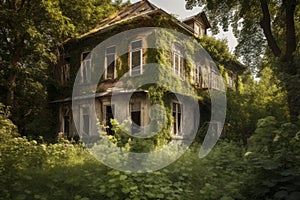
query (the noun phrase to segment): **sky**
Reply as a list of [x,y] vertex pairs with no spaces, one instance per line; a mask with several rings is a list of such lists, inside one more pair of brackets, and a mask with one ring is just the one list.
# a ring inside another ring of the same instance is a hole
[[[194,15],[197,14],[203,10],[199,7],[196,7],[191,10],[186,10],[185,7],[185,0],[149,0],[149,2],[150,2],[156,6],[164,10],[170,14],[176,14],[174,15],[178,17],[178,19],[183,19]],[[227,32],[220,31],[219,35],[213,35],[213,37],[214,37],[218,39],[224,39],[224,38],[228,41],[229,51],[233,52],[234,48],[237,44],[237,41],[233,34],[231,30]],[[141,0],[130,0],[132,4]],[[212,36],[209,31],[208,35]]]

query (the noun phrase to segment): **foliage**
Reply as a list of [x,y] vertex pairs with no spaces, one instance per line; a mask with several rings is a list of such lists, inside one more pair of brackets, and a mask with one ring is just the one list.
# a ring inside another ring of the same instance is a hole
[[[75,145],[64,139],[64,135],[59,133],[56,144],[45,144],[41,137],[38,141],[29,140],[24,137],[14,137],[8,132],[0,132],[0,199],[7,199],[144,199],[281,199],[298,199],[300,179],[299,146],[300,124],[280,123],[272,116],[258,121],[258,127],[251,140],[251,145],[248,149],[233,142],[220,141],[207,157],[198,159],[199,144],[194,144],[184,155],[171,165],[158,171],[146,173],[121,172],[107,167],[100,163],[79,144]],[[2,113],[0,123],[5,123],[7,118]],[[10,122],[8,127],[14,127]],[[109,159],[117,159],[115,156]]]
[[288,110],[286,102],[286,94],[280,86],[281,82],[275,77],[274,72],[269,68],[267,67],[260,71],[259,81],[255,81],[250,74],[245,74],[241,76],[243,80],[243,90],[234,91],[228,90],[227,100],[228,106],[225,129],[226,133],[226,138],[237,141],[241,141],[245,144],[247,143],[247,139],[254,133],[258,119],[266,117],[271,115],[276,117],[280,122],[285,121],[288,117]]
[[[0,173],[1,179],[0,183],[1,193],[0,198],[11,199],[104,199],[199,199],[200,194],[205,199],[214,199],[218,197],[225,197],[222,199],[232,199],[239,196],[238,188],[238,184],[234,183],[228,185],[229,180],[236,181],[241,178],[233,170],[241,168],[234,160],[238,158],[242,153],[238,151],[238,147],[227,144],[221,145],[212,155],[204,160],[198,160],[196,151],[190,150],[180,159],[173,164],[166,168],[155,172],[145,173],[138,173],[122,172],[108,168],[98,162],[80,146],[67,143],[63,138],[59,138],[60,143],[50,144],[39,143],[35,141],[30,141],[25,138],[15,138],[11,137],[4,140],[1,139],[1,169]],[[224,194],[224,186],[229,192]],[[233,168],[227,166],[229,162],[232,164]],[[234,154],[227,158],[227,153]],[[217,177],[224,181],[217,181]]]
[[238,44],[235,51],[238,56],[242,59],[244,63],[254,71],[261,66],[262,60],[267,60],[271,63],[272,69],[276,72],[277,78],[280,78],[287,93],[290,118],[294,123],[300,113],[299,88],[300,67],[299,60],[299,37],[300,25],[298,16],[300,12],[300,0],[283,0],[279,1],[273,0],[268,1],[264,0],[250,2],[250,1],[217,0],[213,1],[201,0],[187,0],[186,7],[190,9],[196,5],[203,6],[212,22],[213,32],[217,32],[219,25],[225,30],[228,30],[229,26],[233,27],[233,31],[238,40]]
[[236,57],[229,52],[228,47],[228,46],[225,41],[217,40],[212,37],[204,36],[206,37],[201,38],[199,42],[202,46],[209,54],[212,58],[214,62],[216,62],[217,63],[219,68],[226,65],[226,69],[232,71],[236,73],[239,73],[245,70],[245,67],[241,64],[239,62]]
[[251,139],[252,146],[249,149],[248,161],[251,166],[249,173],[254,173],[254,176],[249,177],[249,181],[251,186],[251,191],[257,191],[253,194],[247,193],[251,198],[262,199],[260,198],[271,199],[298,199],[300,194],[300,161],[299,157],[300,153],[299,144],[300,124],[284,123],[279,123],[274,116],[270,116],[258,121],[257,129]]
[[[281,88],[281,82],[273,76],[273,72],[270,68],[266,68],[260,72],[260,82],[256,82],[248,75],[243,76],[245,85],[238,87],[238,91],[229,91],[229,106],[226,129],[226,137],[231,141],[220,141],[207,157],[199,160],[198,155],[199,146],[196,142],[181,158],[167,167],[158,171],[147,173],[139,173],[121,172],[107,167],[100,163],[80,144],[74,144],[64,138],[63,134],[59,134],[56,143],[44,143],[42,136],[33,140],[23,137],[18,137],[16,126],[8,119],[10,115],[9,111],[10,107],[4,107],[0,102],[0,199],[76,199],[80,200],[97,199],[247,199],[299,199],[300,173],[300,120],[296,123],[288,122],[286,95]],[[21,25],[13,29],[7,26],[1,29],[1,40],[3,40],[0,58],[1,92],[5,85],[7,76],[10,70],[16,70],[18,76],[16,88],[16,95],[13,111],[22,113],[13,118],[17,121],[24,118],[28,130],[41,129],[41,114],[47,115],[42,108],[46,103],[44,80],[48,78],[45,73],[46,61],[52,59],[51,48],[56,37],[62,39],[67,35],[87,28],[88,24],[81,24],[79,16],[93,18],[101,12],[101,7],[93,7],[99,1],[92,1],[86,4],[92,7],[83,9],[84,12],[77,15],[76,10],[82,7],[82,1],[68,2],[60,1],[68,10],[60,12],[57,1],[44,1],[40,4],[30,8],[31,13],[27,16],[29,11],[20,9],[20,14],[16,14],[14,8],[2,6],[12,1],[3,1],[1,5],[4,11],[0,13],[2,21],[12,21]],[[138,152],[147,152],[154,149],[155,144],[164,145],[169,141],[169,132],[165,131],[162,135],[164,140],[159,139],[139,141],[131,139],[121,132],[122,126],[115,124],[114,130],[117,134],[111,138],[119,147]],[[19,33],[25,33],[26,39],[24,43],[26,47],[19,56],[20,60],[13,59],[17,51],[9,54],[10,42],[14,45],[18,43]],[[167,95],[163,87],[151,87],[148,94],[154,96],[153,103],[161,103]],[[211,52],[221,52],[226,49],[223,43],[216,43],[216,46],[210,46],[216,42],[204,37],[203,42]],[[227,63],[227,54],[221,55],[217,53],[216,59]],[[249,136],[248,146],[241,146],[239,142],[243,140],[245,144]],[[17,7],[21,8],[24,1],[15,1]],[[209,6],[225,6],[228,1],[223,4],[210,4]],[[35,16],[41,13],[45,14],[43,20]],[[108,158],[114,160],[119,159],[111,155],[106,154]],[[47,25],[57,27],[55,30],[49,29]],[[253,43],[260,37],[258,31]],[[255,8],[251,7],[250,14],[254,14]],[[162,55],[153,59],[164,59]],[[163,63],[168,63],[168,60],[159,60]],[[98,149],[108,149],[105,145]],[[229,13],[221,14],[220,19]],[[222,74],[226,78],[226,74],[222,69]],[[229,21],[223,20],[224,26]],[[243,23],[250,22],[248,18]],[[13,65],[10,61],[17,61]],[[11,35],[6,38],[5,34]]]
[[[25,0],[21,0],[13,1],[9,0],[0,2],[0,39],[1,43],[0,56],[0,89],[1,93],[0,100],[11,107],[12,119],[18,126],[21,134],[30,133],[33,135],[40,135],[43,133],[50,132],[51,123],[50,118],[47,108],[47,89],[48,73],[47,69],[50,64],[56,61],[57,54],[56,50],[66,39],[91,29],[105,17],[115,11],[117,7],[121,7],[121,2],[117,1],[115,5],[111,5],[111,0],[99,1],[94,0],[88,2],[81,0],[74,1],[42,0],[33,1]],[[39,130],[35,127],[41,126]]]
[[5,107],[0,101],[0,134],[3,135],[4,138],[12,136],[16,136],[17,134],[17,128],[12,122],[9,118],[10,114],[9,107]]

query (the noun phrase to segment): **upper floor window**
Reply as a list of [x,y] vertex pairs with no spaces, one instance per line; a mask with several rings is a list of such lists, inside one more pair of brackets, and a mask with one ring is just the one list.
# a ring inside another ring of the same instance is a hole
[[70,57],[65,57],[63,61],[62,69],[61,80],[62,84],[64,84],[69,81],[70,75]]
[[199,65],[196,65],[194,69],[195,70],[194,73],[194,79],[196,86],[200,87],[202,83],[201,76],[201,70]]
[[81,79],[81,83],[89,83],[91,80],[91,53],[89,52],[84,52],[83,54],[82,52],[81,65],[80,71]]
[[131,42],[130,47],[130,76],[132,76],[142,74],[143,68],[143,55],[142,44],[142,40],[139,40]]
[[116,77],[116,46],[112,46],[107,48],[106,47],[105,58],[105,79],[115,79]]
[[184,78],[184,61],[182,47],[177,43],[174,44],[173,55],[173,72],[182,78]]
[[211,86],[211,81],[210,68],[207,66],[203,66],[202,68],[201,66],[202,79],[202,83],[201,87],[204,88],[210,88]]
[[227,81],[228,87],[235,88],[235,77],[231,72],[230,74],[229,72]]
[[194,26],[194,31],[196,35],[199,35],[200,33],[200,28],[196,23]]
[[231,76],[228,76],[227,83],[229,87],[232,87],[233,86],[232,81],[233,83]]
[[211,80],[210,78],[211,82],[210,80],[211,84],[210,87],[214,89],[222,89],[223,87],[222,88],[223,81],[223,77],[215,71],[213,69],[211,72]]

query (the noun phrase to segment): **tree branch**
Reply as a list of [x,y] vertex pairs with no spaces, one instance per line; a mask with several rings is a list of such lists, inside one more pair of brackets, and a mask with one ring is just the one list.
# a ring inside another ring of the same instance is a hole
[[268,44],[272,51],[275,56],[278,57],[281,55],[281,51],[272,33],[271,26],[271,22],[269,10],[268,5],[269,4],[265,1],[267,0],[260,0],[261,7],[263,15],[263,17],[260,23],[260,25],[263,30],[265,36],[267,40]]

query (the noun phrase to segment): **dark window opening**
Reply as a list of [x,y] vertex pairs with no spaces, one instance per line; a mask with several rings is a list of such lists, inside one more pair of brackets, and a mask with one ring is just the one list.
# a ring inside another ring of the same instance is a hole
[[83,133],[88,135],[90,131],[90,125],[89,127],[90,122],[89,113],[88,115],[88,111],[85,107],[85,109],[83,109],[82,120],[83,118],[83,127],[82,129]]
[[69,81],[70,75],[70,57],[66,57],[65,59],[64,57],[64,61],[62,69],[62,73],[61,80],[62,84],[63,84]]
[[135,103],[131,103],[130,112],[131,114],[132,126],[131,128],[132,134],[139,133],[141,130],[141,102],[133,102]]
[[172,109],[173,123],[173,134],[176,135],[180,134],[181,132],[181,123],[182,119],[180,118],[182,118],[181,111],[181,104],[177,103],[173,103],[172,105]]
[[65,117],[64,115],[64,134],[69,135],[70,127],[70,118],[67,114]]
[[132,126],[132,134],[134,134],[140,132],[141,120],[141,111],[134,111],[136,112],[131,112],[131,118],[133,123]]
[[105,106],[106,116],[105,123],[106,121],[106,131],[108,135],[113,135],[114,133],[115,132],[111,129],[113,128],[111,122],[112,119],[114,119],[113,112],[113,106]]

